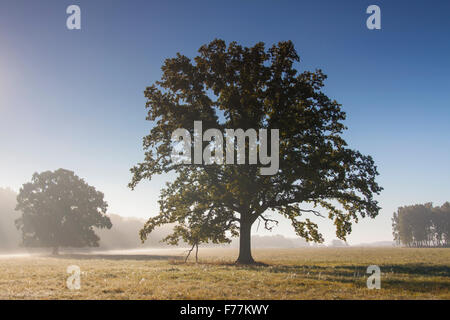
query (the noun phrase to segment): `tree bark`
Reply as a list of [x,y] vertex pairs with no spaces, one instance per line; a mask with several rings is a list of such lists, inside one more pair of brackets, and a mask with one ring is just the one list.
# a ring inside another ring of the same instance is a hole
[[254,264],[255,262],[252,256],[251,251],[251,230],[252,222],[248,221],[241,221],[240,226],[240,239],[239,256],[236,262],[236,263],[241,264]]

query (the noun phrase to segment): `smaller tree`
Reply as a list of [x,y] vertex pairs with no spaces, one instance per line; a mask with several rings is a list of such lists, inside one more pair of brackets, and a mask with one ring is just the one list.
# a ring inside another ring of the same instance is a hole
[[22,233],[23,245],[29,247],[52,247],[54,255],[58,253],[59,247],[95,247],[99,245],[99,237],[94,233],[94,228],[111,228],[112,224],[106,212],[108,206],[104,199],[104,195],[93,187],[88,185],[85,181],[77,176],[71,170],[59,169],[53,172],[49,171],[34,174],[31,182],[24,184],[18,193],[16,210],[22,212],[22,216],[16,220],[16,226]]

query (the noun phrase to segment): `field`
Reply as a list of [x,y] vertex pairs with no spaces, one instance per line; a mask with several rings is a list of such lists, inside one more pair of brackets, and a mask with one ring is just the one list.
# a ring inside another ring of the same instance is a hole
[[[159,250],[146,254],[62,254],[58,257],[42,256],[0,256],[0,299],[275,299],[450,299],[450,249],[368,248],[335,248],[274,249],[254,250],[255,259],[266,264],[257,266],[237,266],[233,264],[237,251],[232,249],[201,249],[199,255],[200,261],[197,265],[192,260],[186,264],[181,260],[183,250]],[[381,289],[368,290],[366,283],[368,276],[365,271],[369,265],[378,265],[381,269]],[[69,275],[66,271],[69,265],[78,265],[81,270],[81,290],[69,290],[65,284]]]

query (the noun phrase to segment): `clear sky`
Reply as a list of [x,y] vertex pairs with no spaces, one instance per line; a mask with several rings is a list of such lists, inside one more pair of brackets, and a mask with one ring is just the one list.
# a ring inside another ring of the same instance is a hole
[[[72,170],[105,193],[111,211],[125,216],[148,217],[158,212],[157,198],[167,176],[143,183],[133,192],[126,187],[132,176],[128,169],[143,158],[142,139],[152,125],[145,120],[144,88],[160,78],[163,60],[179,52],[193,58],[199,47],[217,38],[250,46],[262,40],[268,46],[281,40],[292,40],[302,60],[298,71],[320,68],[329,76],[325,90],[328,95],[343,104],[349,129],[345,135],[350,146],[374,157],[380,173],[379,182],[385,189],[379,198],[383,210],[375,220],[367,220],[354,226],[349,243],[391,240],[391,215],[399,205],[429,202],[439,205],[450,199],[450,77],[450,1],[252,1],[143,1],[131,0],[47,1],[1,0],[0,5],[0,186],[18,190],[36,171],[53,170],[61,167]],[[66,25],[66,9],[71,3],[81,7],[81,30],[67,30]],[[368,30],[366,26],[366,9],[371,3],[381,7],[381,30]],[[320,222],[327,242],[335,238],[332,223]],[[295,236],[288,223],[284,222],[273,233]]]

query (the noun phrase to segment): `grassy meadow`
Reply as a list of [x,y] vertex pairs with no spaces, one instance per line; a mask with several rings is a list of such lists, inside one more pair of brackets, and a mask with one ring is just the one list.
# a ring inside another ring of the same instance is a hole
[[[254,258],[266,265],[242,266],[232,264],[238,252],[233,249],[200,248],[198,265],[192,259],[187,263],[183,262],[184,249],[158,250],[154,253],[142,254],[62,254],[58,257],[44,256],[0,256],[0,299],[199,299],[450,299],[450,249],[374,248],[326,248],[270,249],[254,250]],[[381,269],[381,290],[369,290],[366,285],[367,277],[366,270],[368,265],[378,265]],[[66,271],[69,265],[78,265],[81,270],[81,290],[69,290],[65,284],[69,275]]]

